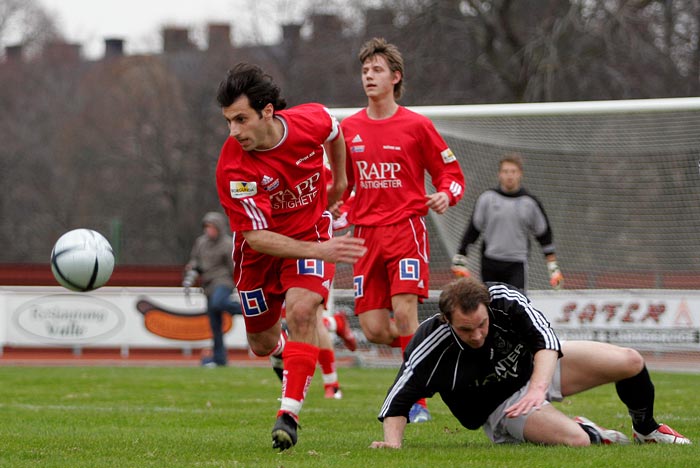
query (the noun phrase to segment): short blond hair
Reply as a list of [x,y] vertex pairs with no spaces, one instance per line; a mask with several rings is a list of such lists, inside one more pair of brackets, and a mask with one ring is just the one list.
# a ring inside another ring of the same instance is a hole
[[510,152],[512,153],[507,153],[503,155],[499,161],[499,171],[504,163],[511,163],[517,166],[522,173],[523,171],[523,158],[521,154],[516,152]]

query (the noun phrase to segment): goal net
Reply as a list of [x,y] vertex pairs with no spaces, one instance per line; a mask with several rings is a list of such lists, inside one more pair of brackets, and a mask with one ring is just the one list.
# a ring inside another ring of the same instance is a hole
[[[444,215],[429,214],[428,219],[431,247],[431,289],[436,298],[440,288],[451,279],[450,263],[468,223],[477,196],[486,189],[497,186],[498,161],[505,152],[519,152],[524,160],[523,185],[542,202],[551,223],[559,262],[567,289],[696,289],[700,284],[700,98],[458,106],[416,107],[412,109],[430,118],[456,155],[464,172],[467,185],[464,199]],[[527,283],[531,292],[550,289],[542,251],[533,238]],[[336,304],[352,311],[352,269],[341,265],[336,278]],[[479,276],[480,241],[470,247],[468,255],[471,273]],[[435,300],[429,300],[420,307],[421,320],[437,312]],[[333,113],[341,119],[357,109],[334,109]],[[373,347],[367,345],[367,352],[378,353]],[[428,179],[426,188],[433,190]]]

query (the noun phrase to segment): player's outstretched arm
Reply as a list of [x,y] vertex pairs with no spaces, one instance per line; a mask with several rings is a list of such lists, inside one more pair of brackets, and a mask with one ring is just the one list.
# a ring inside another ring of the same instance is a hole
[[369,448],[387,448],[400,449],[402,445],[403,434],[407,423],[406,417],[401,416],[393,416],[389,417],[386,417],[383,422],[384,434],[384,441],[373,441]]
[[506,416],[510,418],[514,418],[528,413],[532,410],[539,410],[542,406],[545,400],[548,388],[556,368],[558,357],[558,352],[550,349],[541,349],[534,354],[534,366],[527,391],[519,401],[505,409]]
[[341,262],[354,264],[361,257],[366,253],[367,249],[364,245],[364,239],[354,237],[349,233],[342,236],[335,237],[325,242],[316,244],[319,248],[322,256],[316,257],[328,262],[335,263]]
[[364,246],[364,239],[352,237],[349,233],[343,236],[337,237],[324,242],[313,242],[297,240],[281,234],[266,230],[243,231],[245,239],[253,249],[259,252],[278,257],[287,258],[313,258],[333,263],[341,262],[354,263],[368,250]]

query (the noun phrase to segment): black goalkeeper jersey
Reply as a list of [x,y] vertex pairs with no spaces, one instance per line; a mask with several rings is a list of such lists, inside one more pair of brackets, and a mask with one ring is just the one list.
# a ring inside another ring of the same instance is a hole
[[528,298],[517,290],[502,283],[487,283],[492,303],[488,306],[489,328],[485,343],[480,349],[473,349],[460,340],[449,324],[443,322],[439,315],[432,316],[421,324],[405,351],[404,362],[384,402],[378,417],[381,421],[388,416],[403,416],[407,418],[411,407],[419,398],[432,396],[437,392],[461,424],[468,429],[476,429],[482,426],[494,409],[528,382],[533,370],[533,355],[541,349],[551,349],[561,353],[561,344],[543,314],[533,307]]

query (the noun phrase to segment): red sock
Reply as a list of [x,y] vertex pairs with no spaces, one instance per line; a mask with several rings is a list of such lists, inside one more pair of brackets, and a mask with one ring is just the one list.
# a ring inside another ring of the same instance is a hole
[[283,399],[288,398],[295,400],[301,403],[304,399],[314,374],[319,355],[319,348],[310,344],[292,341],[288,341],[283,352],[284,372]]
[[331,374],[335,372],[335,355],[333,351],[329,349],[320,349],[319,354],[318,361],[321,367],[323,374]]
[[413,334],[405,336],[399,336],[398,338],[400,346],[402,353],[406,348],[413,336]]
[[339,312],[339,313],[334,314],[334,318],[336,325],[336,330],[335,330],[338,335],[343,335],[346,333],[346,329],[348,325],[347,320],[345,314]]
[[280,333],[280,337],[279,337],[277,345],[269,355],[276,356],[282,356],[288,339],[288,335],[283,328]]
[[[390,344],[389,346],[393,348],[401,348],[402,352],[405,348],[405,344],[401,342],[403,341],[401,336],[397,336]],[[391,323],[394,324],[396,320],[392,317],[393,318],[390,318]]]

